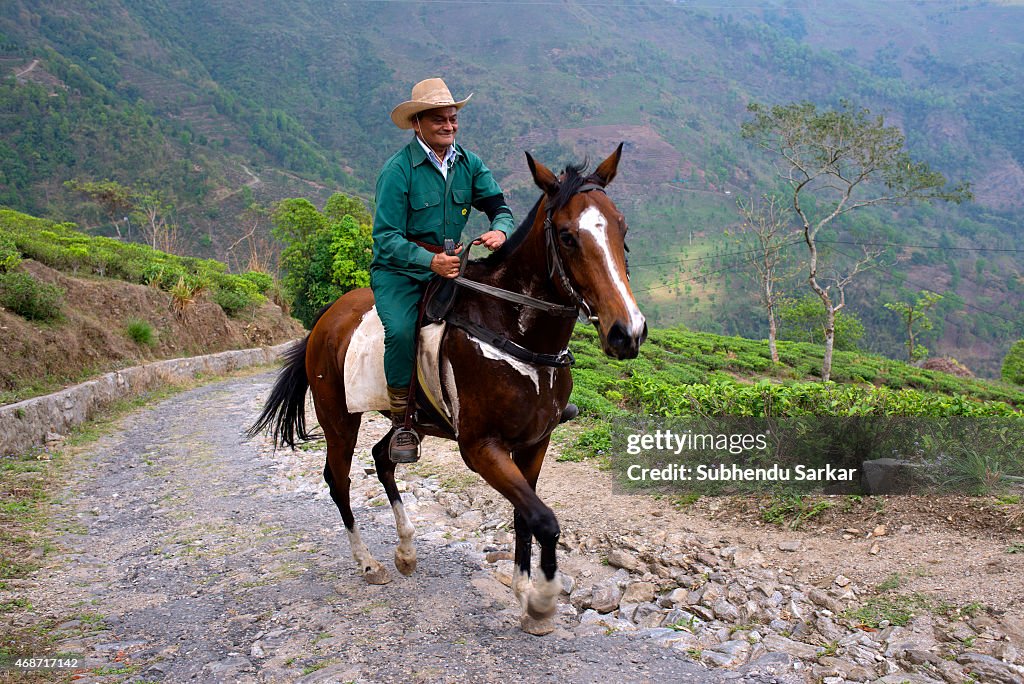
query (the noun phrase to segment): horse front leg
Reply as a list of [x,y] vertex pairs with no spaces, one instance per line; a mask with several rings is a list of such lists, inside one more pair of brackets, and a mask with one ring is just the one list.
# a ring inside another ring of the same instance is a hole
[[[490,442],[483,442],[468,449],[468,459],[480,475],[495,489],[513,504],[516,543],[515,556],[516,568],[512,588],[522,608],[521,623],[523,630],[536,635],[544,635],[554,630],[554,616],[561,587],[557,574],[556,547],[560,532],[559,524],[552,510],[536,496],[535,488],[548,442],[546,438],[539,444],[527,449],[514,452],[511,459],[506,451]],[[541,548],[541,577],[531,578],[531,538],[536,538]]]

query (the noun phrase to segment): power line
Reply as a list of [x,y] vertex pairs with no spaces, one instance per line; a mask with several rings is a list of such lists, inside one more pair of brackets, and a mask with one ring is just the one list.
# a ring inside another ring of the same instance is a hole
[[692,282],[725,272],[733,271],[746,265],[742,263],[737,263],[717,270],[698,275],[682,280],[677,283],[667,283],[653,286],[640,290],[633,291],[636,293],[641,293],[650,292],[655,290],[675,287],[684,284]]
[[[1024,253],[1024,249],[1016,248],[962,247],[945,247],[934,245],[925,245],[883,242],[864,242],[840,240],[831,240],[817,239],[816,242],[823,244],[838,244],[871,247],[894,247],[928,249],[944,251],[969,251],[1007,253]],[[659,261],[632,263],[630,268],[643,268],[654,266],[699,261],[706,261],[728,256],[743,255],[761,251],[760,247],[747,250],[680,259],[670,259]],[[797,238],[779,245],[780,249],[803,243],[803,238]]]
[[[730,256],[744,255],[763,251],[762,247],[753,249],[696,257],[680,259],[671,259],[663,261],[631,263],[631,267],[644,267],[696,261],[705,261]],[[803,242],[802,238],[779,244],[779,249]]]
[[[1021,320],[1013,320],[992,311],[987,310],[962,300],[962,305],[967,308],[972,309],[1009,323],[1015,326],[1021,326]],[[934,290],[929,287],[904,279],[903,282],[921,290],[942,296],[945,294]],[[895,274],[889,271],[883,269],[879,271],[884,274],[883,278],[888,279],[895,283]],[[855,258],[839,250],[835,251],[850,259]]]
[[[793,5],[782,7],[773,7],[768,3],[757,5],[694,3],[681,1],[677,2],[651,3],[634,3],[624,4],[620,2],[578,2],[573,5],[585,7],[605,7],[626,9],[639,8],[653,8],[687,10],[708,10],[712,9],[729,10],[776,10],[785,12],[789,11],[818,9],[817,3],[813,2],[799,6]],[[356,0],[357,3],[374,4],[465,4],[488,5],[552,6],[563,6],[567,3],[563,0]],[[915,0],[915,4],[946,4],[949,0]],[[888,0],[877,0],[888,4]]]
[[[635,290],[635,294],[646,293],[656,290],[671,288],[737,269],[745,265],[741,262],[724,267],[720,269],[691,277],[677,282],[651,286],[641,290]],[[1016,326],[1020,326],[1022,321],[1010,319],[1000,314],[963,301],[963,306],[1004,321]],[[902,282],[925,291],[940,295],[944,294],[923,285],[904,279]],[[888,271],[881,270],[885,278],[895,282],[895,274]],[[840,254],[850,259],[856,260],[854,257],[840,250],[835,250]],[[848,243],[852,244],[869,244],[867,243]],[[794,241],[786,245],[796,244]]]
[[995,252],[1018,253],[1024,252],[1024,249],[1012,248],[963,247],[945,247],[934,245],[922,245],[899,243],[846,241],[840,240],[829,240],[817,239],[817,242],[829,244],[842,244],[862,246],[873,246],[896,247],[927,249],[932,249],[946,251],[984,251]]

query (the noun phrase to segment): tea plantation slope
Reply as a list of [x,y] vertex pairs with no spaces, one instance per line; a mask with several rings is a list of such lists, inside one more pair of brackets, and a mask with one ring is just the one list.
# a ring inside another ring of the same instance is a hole
[[601,351],[594,329],[578,327],[570,347],[576,357],[573,398],[585,415],[606,416],[625,412],[665,415],[796,415],[817,414],[840,415],[1024,415],[1024,391],[1007,383],[959,377],[938,371],[928,370],[876,355],[856,352],[835,352],[832,383],[822,383],[817,378],[824,348],[815,344],[779,341],[780,364],[772,364],[767,342],[690,331],[680,328],[653,329],[638,358],[630,361],[609,360]]

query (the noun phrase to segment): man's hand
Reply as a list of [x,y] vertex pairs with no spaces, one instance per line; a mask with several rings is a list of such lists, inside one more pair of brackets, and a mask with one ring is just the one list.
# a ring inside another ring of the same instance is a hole
[[501,231],[497,230],[491,230],[480,235],[472,244],[481,244],[491,251],[495,251],[497,249],[505,242],[506,238],[505,234]]
[[439,253],[434,255],[431,261],[430,266],[431,271],[445,278],[454,278],[458,276],[461,264],[461,260],[457,255],[462,252],[463,247],[459,246],[455,252],[455,256],[448,256],[443,253]]

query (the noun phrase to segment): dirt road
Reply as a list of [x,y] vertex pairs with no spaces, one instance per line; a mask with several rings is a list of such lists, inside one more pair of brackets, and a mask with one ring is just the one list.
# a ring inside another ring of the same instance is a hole
[[[402,681],[511,682],[688,681],[799,682],[790,659],[772,653],[737,670],[708,670],[692,661],[690,654],[638,633],[608,635],[577,629],[569,616],[552,636],[537,638],[520,632],[512,593],[482,563],[472,544],[452,537],[439,504],[411,501],[408,508],[417,527],[418,572],[383,586],[367,586],[355,571],[339,516],[308,453],[273,453],[265,440],[244,441],[243,434],[270,388],[272,373],[218,382],[186,392],[127,416],[117,429],[74,455],[67,471],[76,473],[54,508],[57,551],[47,558],[46,566],[18,589],[33,605],[33,615],[55,639],[55,650],[84,655],[77,681],[240,682]],[[379,559],[388,565],[396,538],[390,508],[379,505],[380,484],[356,465],[354,508],[366,542]],[[360,449],[363,454],[385,425],[380,419],[369,421]]]

